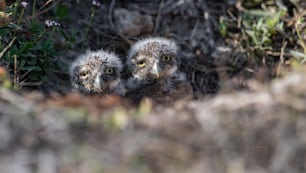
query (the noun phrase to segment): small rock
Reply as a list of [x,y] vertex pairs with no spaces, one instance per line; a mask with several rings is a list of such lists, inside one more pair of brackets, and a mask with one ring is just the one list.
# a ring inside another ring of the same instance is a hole
[[153,28],[153,21],[151,16],[147,15],[143,15],[136,11],[131,11],[124,9],[116,9],[114,12],[115,23],[117,28],[119,32],[120,33],[127,36],[136,36],[149,33],[152,32]]

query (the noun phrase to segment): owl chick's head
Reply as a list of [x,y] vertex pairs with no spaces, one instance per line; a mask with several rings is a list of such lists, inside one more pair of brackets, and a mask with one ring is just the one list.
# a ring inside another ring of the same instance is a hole
[[132,75],[134,79],[139,81],[146,80],[159,80],[164,79],[172,75],[176,72],[178,67],[177,56],[177,47],[176,43],[172,40],[164,38],[158,37],[150,37],[152,38],[147,38],[139,41],[134,44],[130,49],[128,53],[127,60],[127,64]]
[[90,93],[107,93],[111,92],[117,88],[120,83],[120,74],[122,70],[122,64],[118,56],[113,53],[104,51],[103,49],[98,51],[88,51],[84,54],[80,55],[76,60],[71,66],[70,71],[71,81],[73,89],[77,90],[83,93],[89,94]]

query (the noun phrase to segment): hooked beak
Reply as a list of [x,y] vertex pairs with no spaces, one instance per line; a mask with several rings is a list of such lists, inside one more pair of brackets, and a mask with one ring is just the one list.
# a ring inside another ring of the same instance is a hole
[[93,86],[94,86],[95,91],[100,91],[101,89],[101,82],[100,84],[101,80],[100,82],[100,77],[101,76],[97,75],[94,82]]
[[152,69],[151,68],[150,72],[154,77],[159,78],[160,75],[159,72],[158,64],[156,63],[154,63]]

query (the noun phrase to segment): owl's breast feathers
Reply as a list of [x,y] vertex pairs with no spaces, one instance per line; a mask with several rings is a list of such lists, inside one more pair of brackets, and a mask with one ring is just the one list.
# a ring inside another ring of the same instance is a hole
[[183,100],[188,100],[192,99],[193,94],[192,93],[192,88],[190,84],[185,80],[184,75],[185,74],[178,73],[178,74],[162,80],[151,80],[151,81],[136,89],[128,92],[127,96],[133,98],[138,102],[147,97],[153,99],[155,102],[160,103],[165,103],[170,104],[176,101]]

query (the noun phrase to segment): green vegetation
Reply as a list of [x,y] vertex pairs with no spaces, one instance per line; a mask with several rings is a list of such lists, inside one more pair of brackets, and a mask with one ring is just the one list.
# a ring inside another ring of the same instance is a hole
[[45,75],[50,71],[54,71],[58,69],[58,65],[55,58],[57,54],[54,45],[54,40],[50,38],[54,37],[54,33],[58,28],[54,26],[50,27],[46,27],[42,22],[37,19],[34,5],[33,4],[32,15],[27,12],[29,7],[25,4],[23,6],[19,5],[19,0],[17,2],[8,7],[6,13],[10,15],[10,22],[8,23],[0,29],[0,36],[1,38],[0,49],[8,48],[1,58],[8,62],[10,66],[13,66],[16,71],[14,71],[14,77],[16,77],[14,80],[15,84],[25,84],[28,82],[38,82],[43,80]]
[[[298,0],[292,0],[286,4],[280,0],[270,0],[266,1],[262,0],[247,0],[236,6],[238,8],[229,12],[230,14],[227,19],[221,18],[219,21],[219,30],[222,36],[227,34],[227,38],[230,40],[234,39],[236,43],[240,44],[246,50],[249,61],[257,66],[266,65],[273,67],[280,65],[284,66],[288,65],[287,60],[295,59],[302,63],[305,61],[306,54],[305,37],[306,31],[305,24],[306,12],[298,5],[302,2]],[[235,29],[239,30],[239,34],[233,37],[233,34],[229,33],[227,24],[234,25]]]
[[63,66],[63,62],[57,58],[60,52],[56,46],[56,36],[60,34],[65,40],[67,44],[67,47],[72,47],[75,39],[72,34],[70,35],[60,28],[60,23],[56,22],[63,20],[68,16],[68,8],[63,5],[57,5],[56,7],[52,8],[54,15],[51,19],[41,19],[40,15],[46,11],[48,5],[47,2],[38,8],[35,0],[31,6],[24,1],[16,1],[16,2],[6,7],[6,11],[1,13],[8,19],[1,23],[0,34],[0,50],[3,50],[0,58],[7,63],[8,63],[10,68],[14,69],[14,85],[26,85],[31,86],[38,85],[45,80],[47,74],[59,71],[59,67]]
[[[64,26],[68,23],[76,20],[77,16],[71,12],[72,8],[62,1],[34,1],[30,3],[25,3],[26,1],[19,0],[4,7],[2,12],[0,12],[0,62],[3,61],[8,64],[12,72],[13,70],[12,80],[15,86],[34,86],[39,85],[47,80],[47,75],[53,73],[65,73],[66,67],[61,58],[69,50],[76,49],[80,52],[90,48],[90,44],[96,44],[101,46],[101,43],[107,43],[111,41],[115,41],[116,36],[111,35],[114,29],[105,29],[106,40],[100,39],[98,43],[91,43],[90,38],[95,37],[93,29],[97,27],[95,22],[100,19],[98,15],[98,8],[102,4],[91,4],[87,6],[88,10],[83,17],[86,20],[80,28],[71,26]],[[217,26],[220,34],[227,43],[236,47],[240,47],[247,53],[248,64],[252,64],[251,68],[263,66],[268,66],[273,68],[276,66],[287,66],[292,60],[296,60],[301,63],[306,62],[306,43],[305,39],[306,27],[305,25],[306,13],[303,7],[299,5],[303,2],[299,0],[284,1],[280,0],[246,0],[244,1],[237,1],[235,5],[228,7],[227,15],[223,15],[219,16],[219,22]],[[236,69],[235,65],[229,68]],[[101,28],[109,27],[107,24]],[[91,3],[98,3],[98,0]],[[274,77],[280,74],[273,74]],[[110,15],[107,20],[111,19]]]

